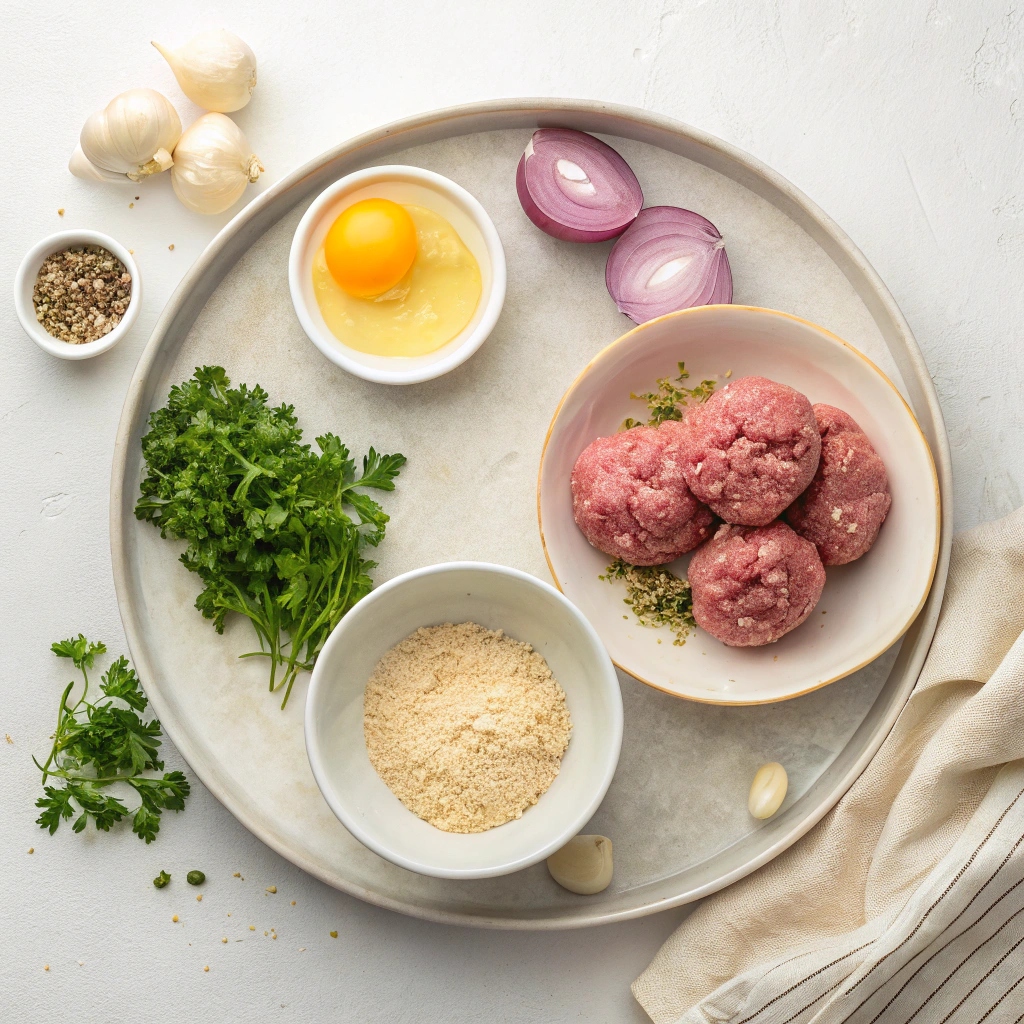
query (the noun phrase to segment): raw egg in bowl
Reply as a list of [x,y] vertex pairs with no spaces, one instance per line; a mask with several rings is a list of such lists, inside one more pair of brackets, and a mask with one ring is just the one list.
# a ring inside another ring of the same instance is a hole
[[484,342],[498,319],[505,297],[506,272],[503,248],[492,221],[478,201],[458,184],[434,172],[410,166],[391,165],[364,169],[336,181],[313,201],[296,228],[289,259],[289,283],[293,306],[306,335],[328,359],[359,377],[381,383],[410,384],[438,377],[467,360]]

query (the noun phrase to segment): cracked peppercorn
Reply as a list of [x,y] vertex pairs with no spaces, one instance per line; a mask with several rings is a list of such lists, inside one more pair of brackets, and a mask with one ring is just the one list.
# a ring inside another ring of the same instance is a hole
[[33,301],[37,320],[50,335],[69,344],[82,344],[95,341],[109,333],[120,323],[131,301],[132,279],[122,262],[100,245],[71,246],[47,257],[37,275],[33,293]]

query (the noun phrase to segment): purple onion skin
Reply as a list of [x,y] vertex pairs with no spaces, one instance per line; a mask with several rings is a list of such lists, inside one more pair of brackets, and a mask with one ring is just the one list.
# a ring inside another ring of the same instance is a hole
[[517,167],[516,180],[517,193],[524,211],[531,221],[544,232],[563,241],[580,242],[599,242],[620,236],[632,222],[642,207],[643,197],[639,183],[626,162],[615,150],[588,134],[569,129],[539,129],[530,140],[534,155],[529,158],[544,164],[546,154],[537,152],[538,147],[555,149],[560,145],[571,147],[574,157],[586,152],[592,162],[591,170],[605,176],[606,183],[613,181],[617,183],[603,216],[595,211],[597,206],[575,208],[570,198],[564,194],[556,195],[554,189],[538,181],[532,191],[527,170],[527,152],[523,154]]
[[[618,309],[638,324],[681,309],[704,305],[732,303],[733,287],[731,268],[721,235],[711,222],[695,212],[675,207],[662,206],[644,209],[611,249],[606,267],[606,286]],[[650,280],[661,267],[679,258],[689,258],[692,264],[664,283],[649,287]]]
[[[526,162],[525,152],[518,163],[516,175],[516,189],[523,210],[534,225],[553,237],[566,241],[597,241],[606,239],[594,239],[568,236],[572,233],[562,225],[548,218],[533,201],[526,184],[525,166]],[[615,234],[622,234],[621,230]],[[606,237],[615,237],[613,234]]]

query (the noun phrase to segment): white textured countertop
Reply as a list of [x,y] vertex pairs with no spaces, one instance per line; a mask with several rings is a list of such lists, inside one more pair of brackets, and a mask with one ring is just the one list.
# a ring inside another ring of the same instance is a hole
[[[366,128],[423,110],[485,98],[524,95],[592,98],[646,107],[695,125],[753,153],[790,178],[845,228],[882,275],[917,335],[937,385],[952,445],[958,529],[1001,515],[1021,503],[1024,486],[1024,361],[1020,326],[1024,319],[1024,102],[1024,14],[1006,0],[837,0],[815,6],[788,0],[586,0],[421,4],[402,2],[113,5],[87,0],[49,8],[44,20],[31,5],[6,5],[0,87],[3,216],[0,274],[9,288],[22,253],[43,235],[69,226],[104,230],[134,249],[146,292],[142,317],[130,336],[108,355],[76,364],[50,359],[23,336],[9,296],[0,307],[4,369],[0,394],[0,589],[5,639],[0,677],[0,744],[0,974],[5,1020],[208,1022],[279,1019],[302,1021],[643,1021],[627,986],[686,911],[591,931],[541,935],[492,933],[428,925],[368,906],[317,883],[261,845],[196,783],[186,813],[165,816],[164,832],[148,848],[128,832],[46,835],[34,825],[39,778],[29,756],[45,754],[65,671],[48,652],[51,641],[80,632],[126,651],[111,580],[107,527],[108,484],[114,435],[127,383],[155,320],[183,273],[228,216],[204,219],[183,211],[166,178],[128,193],[71,179],[65,166],[84,118],[124,88],[148,85],[166,92],[188,123],[195,114],[149,39],[177,45],[199,26],[227,26],[251,43],[260,60],[260,83],[252,103],[237,116],[273,182],[307,159]],[[193,866],[207,872],[202,904],[182,881]],[[149,881],[163,867],[175,876],[171,887],[155,891]],[[185,767],[169,748],[169,767]]]

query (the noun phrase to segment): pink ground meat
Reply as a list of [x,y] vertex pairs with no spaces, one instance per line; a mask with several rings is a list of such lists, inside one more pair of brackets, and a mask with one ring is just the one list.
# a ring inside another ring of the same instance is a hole
[[809,484],[817,468],[821,443],[811,404],[803,394],[783,384],[752,375],[732,382],[714,393],[707,402],[691,407],[686,419],[687,434],[683,449],[683,473],[692,493],[729,524],[765,525],[777,518]]
[[819,600],[825,583],[825,571],[814,545],[800,537],[783,522],[777,521],[765,527],[720,526],[714,537],[696,551],[690,562],[688,577],[692,590],[694,617],[699,627],[728,646],[759,646],[774,642],[803,622]]
[[822,442],[820,463],[810,486],[786,513],[786,518],[795,531],[815,545],[824,565],[846,564],[858,558],[870,549],[891,506],[891,497],[884,463],[854,419],[841,410],[825,404],[818,404],[813,407]]
[[685,482],[679,459],[680,424],[673,422],[654,428],[641,426],[593,441],[579,456],[570,477],[575,521],[593,547],[636,566],[668,563],[707,539],[714,516],[692,496]]

